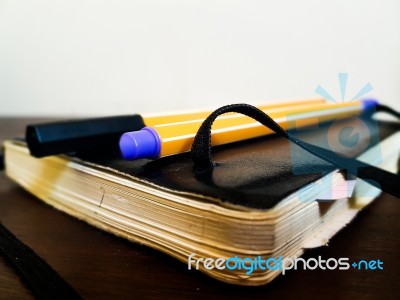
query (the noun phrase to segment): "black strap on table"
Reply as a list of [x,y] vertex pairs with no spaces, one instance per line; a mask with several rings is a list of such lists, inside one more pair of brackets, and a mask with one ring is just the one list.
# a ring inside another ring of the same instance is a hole
[[56,271],[52,268],[30,248],[19,240],[8,230],[0,223],[0,252],[11,264],[18,272],[33,293],[37,299],[81,299],[78,293],[60,277]]
[[[365,180],[383,191],[400,198],[400,176],[360,161],[356,159],[339,156],[334,152],[308,143],[298,139],[286,131],[270,117],[261,110],[251,105],[245,104],[232,104],[221,107],[208,116],[199,129],[192,145],[191,153],[194,164],[194,171],[197,176],[206,174],[212,172],[215,166],[211,156],[211,128],[213,123],[218,116],[225,113],[232,112],[243,114],[254,119],[275,132],[281,136],[286,138],[313,155],[322,159],[341,169],[346,169],[349,174],[354,175]],[[388,107],[381,105],[377,105],[375,110],[389,113],[400,118],[399,113]]]

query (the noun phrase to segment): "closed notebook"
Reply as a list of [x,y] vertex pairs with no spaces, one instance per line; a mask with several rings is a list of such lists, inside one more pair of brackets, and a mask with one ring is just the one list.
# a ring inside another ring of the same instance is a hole
[[[379,194],[380,190],[353,178],[348,178],[345,171],[336,169],[324,161],[314,158],[304,162],[311,170],[315,167],[315,173],[293,175],[293,158],[289,141],[281,137],[273,135],[213,148],[213,159],[219,164],[208,178],[199,178],[193,174],[193,163],[189,152],[156,160],[125,161],[116,153],[97,153],[53,156],[39,159],[30,156],[24,140],[10,140],[5,142],[5,161],[7,175],[37,197],[55,208],[92,225],[126,239],[141,243],[164,252],[188,264],[188,256],[192,256],[190,270],[197,268],[220,281],[244,285],[261,285],[269,282],[283,271],[276,269],[260,269],[238,268],[231,270],[227,268],[205,268],[203,264],[195,264],[197,259],[238,257],[242,258],[299,257],[306,248],[325,245],[334,234],[351,221],[358,211],[372,201]],[[360,160],[370,160],[368,153],[373,153],[379,147],[380,167],[396,173],[400,142],[398,134],[392,134],[398,127],[388,124],[380,124],[381,144],[370,144],[370,149],[358,155]],[[313,137],[326,134],[323,130],[313,132]]]

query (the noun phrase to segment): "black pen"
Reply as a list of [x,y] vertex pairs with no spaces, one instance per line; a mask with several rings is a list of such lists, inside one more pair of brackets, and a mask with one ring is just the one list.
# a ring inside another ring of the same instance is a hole
[[116,116],[63,121],[38,124],[28,125],[26,129],[26,140],[31,156],[40,157],[65,153],[89,150],[100,150],[114,148],[118,149],[118,144],[120,136],[124,133],[130,131],[141,130],[145,125],[143,119],[139,114],[134,115]]

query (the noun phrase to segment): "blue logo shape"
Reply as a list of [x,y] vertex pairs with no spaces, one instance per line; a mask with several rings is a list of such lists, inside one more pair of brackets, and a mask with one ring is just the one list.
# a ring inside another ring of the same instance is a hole
[[[379,133],[376,121],[369,116],[363,114],[346,118],[340,118],[327,122],[317,114],[312,125],[304,127],[304,123],[298,122],[298,114],[287,115],[288,134],[309,143],[332,151],[336,155],[349,158],[356,158],[361,154],[368,150],[368,154],[366,162],[372,165],[378,165],[382,160],[380,147],[375,147],[371,150],[368,149],[375,145],[379,145]],[[348,174],[357,174],[356,164],[350,164],[346,167],[349,172],[345,176],[347,186],[343,186],[339,188],[334,188],[338,177],[331,176],[330,173],[337,168],[317,157],[309,153],[294,143],[290,143],[290,151],[293,175],[304,175],[317,174],[321,175],[322,180],[317,183],[319,188],[317,199],[322,200],[329,200],[351,197],[355,181],[355,177]],[[369,82],[362,87],[351,99],[346,101],[346,91],[348,84],[348,73],[338,73],[341,100],[337,100],[325,89],[321,85],[317,85],[315,92],[329,101],[336,103],[352,102],[364,95],[372,90],[372,86]],[[362,187],[361,192],[356,191],[356,195],[362,197],[371,197],[376,196],[376,189],[372,191],[363,181],[357,180],[357,186]],[[312,201],[316,199],[311,196],[310,198],[309,192],[300,190],[298,193],[299,198],[304,201]],[[341,196],[336,192],[341,189],[345,191]]]
[[345,127],[341,129],[339,135],[339,143],[349,148],[353,147],[357,145],[360,139],[360,134],[361,133],[357,132],[356,128],[350,127]]
[[[329,101],[337,103],[340,102],[346,102],[345,97],[346,97],[346,93],[348,77],[348,73],[338,73],[338,77],[339,81],[341,96],[341,101],[339,101],[333,97],[332,97],[330,93],[320,85],[317,86],[315,90],[316,93],[324,98]],[[373,89],[372,85],[368,82],[347,102],[351,102],[359,99],[368,93]]]

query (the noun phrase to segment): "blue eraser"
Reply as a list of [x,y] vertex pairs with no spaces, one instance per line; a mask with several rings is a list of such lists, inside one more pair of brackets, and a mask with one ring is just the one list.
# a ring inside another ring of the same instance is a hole
[[155,159],[160,157],[161,147],[161,141],[157,132],[153,128],[149,127],[145,127],[138,131],[127,132],[123,134],[120,138],[119,145],[121,153],[124,159],[129,160],[141,159],[142,158]]

